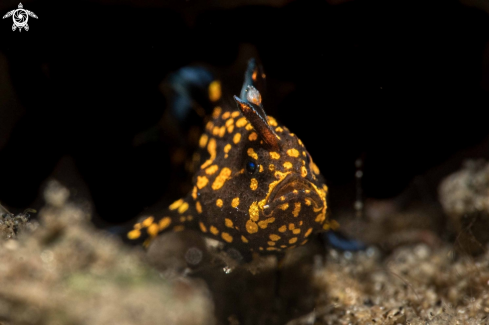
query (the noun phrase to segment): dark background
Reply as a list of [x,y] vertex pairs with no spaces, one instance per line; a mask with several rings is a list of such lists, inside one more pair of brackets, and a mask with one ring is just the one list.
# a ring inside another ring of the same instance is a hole
[[[301,138],[328,182],[332,207],[352,206],[355,194],[354,163],[359,156],[364,160],[363,190],[366,197],[381,199],[396,197],[416,179],[421,179],[434,197],[439,179],[457,169],[465,157],[488,157],[489,121],[487,117],[489,81],[489,18],[483,2],[473,1],[270,1],[127,1],[105,1],[24,1],[24,8],[35,12],[40,19],[29,18],[30,31],[11,32],[12,18],[0,20],[0,202],[13,211],[41,207],[40,188],[48,177],[55,177],[70,187],[74,196],[93,203],[98,222],[118,223],[130,219],[163,197],[168,201],[180,194],[172,158],[178,145],[162,131],[155,141],[135,141],[160,122],[168,106],[161,84],[170,73],[189,64],[203,64],[221,78],[227,96],[238,93],[247,59],[254,55],[261,60],[268,79],[265,109]],[[18,2],[1,0],[0,15],[17,8]],[[192,126],[182,125],[178,131],[184,136]]]

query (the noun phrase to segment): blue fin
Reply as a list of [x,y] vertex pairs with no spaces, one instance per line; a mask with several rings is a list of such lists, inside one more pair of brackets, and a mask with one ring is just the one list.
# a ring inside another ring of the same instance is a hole
[[208,88],[211,83],[216,80],[213,74],[205,68],[197,66],[187,66],[178,70],[169,76],[168,83],[174,94],[170,104],[171,114],[179,121],[184,121],[193,109],[195,102],[205,110],[208,114],[212,108],[212,105],[208,97]]
[[323,234],[324,238],[333,248],[338,249],[344,251],[359,251],[364,250],[368,247],[365,244],[357,240],[347,238],[342,234],[338,232],[332,231],[328,231]]

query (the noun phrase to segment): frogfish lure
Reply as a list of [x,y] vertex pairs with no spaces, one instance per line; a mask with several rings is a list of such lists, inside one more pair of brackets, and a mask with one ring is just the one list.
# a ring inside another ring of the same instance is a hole
[[201,164],[193,179],[193,188],[187,196],[174,202],[158,216],[152,215],[142,217],[127,234],[128,240],[143,242],[146,246],[159,234],[169,231],[180,231],[184,229],[194,229],[244,253],[277,254],[306,243],[314,233],[334,228],[335,223],[327,218],[327,189],[319,170],[301,140],[264,111],[261,91],[265,76],[252,58],[249,62],[240,96],[234,96],[237,107],[224,107],[221,100],[220,84],[212,82],[209,87],[209,97],[215,105],[211,120],[207,123],[199,141]]

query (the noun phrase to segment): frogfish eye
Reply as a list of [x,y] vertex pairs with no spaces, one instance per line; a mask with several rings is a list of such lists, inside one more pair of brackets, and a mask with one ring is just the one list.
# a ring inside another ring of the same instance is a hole
[[246,168],[249,173],[252,174],[256,171],[258,166],[255,162],[251,161],[248,161],[246,164]]

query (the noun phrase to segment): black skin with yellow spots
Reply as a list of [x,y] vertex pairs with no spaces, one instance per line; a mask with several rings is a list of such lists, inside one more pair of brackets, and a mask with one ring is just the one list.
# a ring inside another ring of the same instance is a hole
[[266,254],[280,254],[287,250],[306,243],[313,233],[333,228],[335,224],[326,218],[327,207],[326,200],[327,189],[317,168],[300,139],[265,113],[262,106],[261,94],[257,88],[264,84],[264,76],[253,60],[250,60],[240,97],[235,97],[238,109],[219,107],[220,93],[219,84],[214,83],[209,86],[209,97],[215,101],[216,107],[199,141],[201,164],[193,179],[194,187],[187,197],[174,202],[160,217],[148,216],[141,219],[126,236],[131,240],[143,241],[146,245],[159,234],[166,231],[180,231],[184,229],[197,229],[206,235],[223,242],[247,255],[251,252]]

